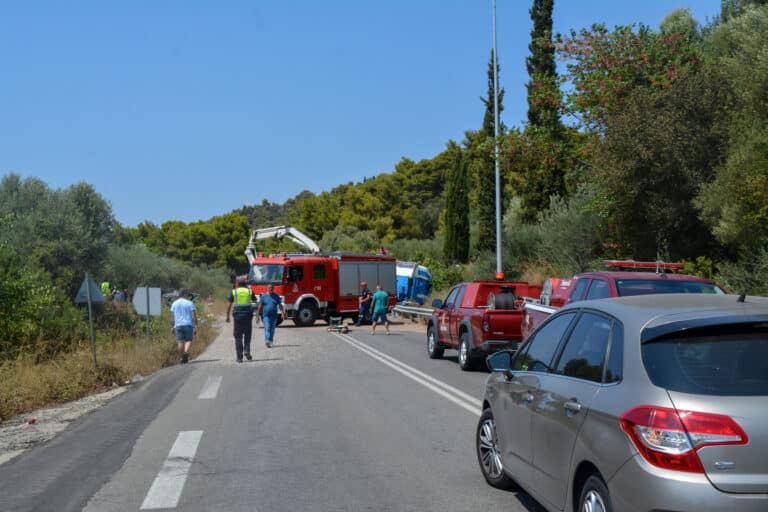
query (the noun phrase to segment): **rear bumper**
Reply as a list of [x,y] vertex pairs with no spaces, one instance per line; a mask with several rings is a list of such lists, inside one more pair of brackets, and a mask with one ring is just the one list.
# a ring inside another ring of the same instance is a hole
[[515,351],[519,348],[521,341],[497,340],[488,340],[478,347],[481,352],[488,354],[496,352],[502,350],[511,350]]
[[608,485],[614,510],[630,512],[673,511],[711,511],[756,512],[768,510],[768,494],[739,494],[722,492],[715,488],[703,474],[682,473],[656,468],[645,462],[638,454],[634,456],[609,480]]

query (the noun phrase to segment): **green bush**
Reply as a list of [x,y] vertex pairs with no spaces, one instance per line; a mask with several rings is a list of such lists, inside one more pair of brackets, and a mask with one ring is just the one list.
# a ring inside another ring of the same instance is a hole
[[718,273],[714,279],[734,293],[745,293],[749,295],[768,295],[768,247],[762,247],[757,253],[742,257],[738,262],[722,262],[718,264]]
[[536,256],[548,263],[556,276],[567,276],[593,269],[596,260],[603,256],[602,244],[604,232],[605,216],[600,206],[603,198],[597,188],[589,186],[583,186],[568,200],[552,197],[549,210],[540,214],[537,225],[537,229],[540,240],[540,246]]
[[34,272],[22,267],[0,269],[0,358],[12,358],[23,352],[34,351],[38,352],[55,353],[71,342],[81,332],[77,327],[81,319],[80,315],[63,292],[53,287],[47,274],[42,272]]
[[714,264],[712,260],[704,256],[698,256],[695,260],[691,261],[687,260],[683,260],[684,267],[682,273],[690,275],[694,275],[711,279],[714,274]]
[[425,262],[429,259],[436,261],[442,260],[442,237],[422,240],[410,239],[395,240],[387,245],[388,253],[394,256],[401,261],[409,261],[416,262],[423,265],[428,268],[430,267]]
[[459,265],[447,265],[430,257],[426,257],[419,263],[429,269],[432,276],[432,289],[439,292],[448,288],[464,280],[464,268]]
[[106,266],[108,280],[116,287],[125,288],[132,292],[136,287],[143,286],[159,287],[163,290],[185,288],[189,288],[201,295],[206,296],[214,294],[217,290],[228,287],[231,279],[227,271],[223,269],[210,269],[203,267],[192,267],[181,262],[152,253],[144,246],[140,244],[133,244],[125,246],[111,246],[108,253],[108,260]]

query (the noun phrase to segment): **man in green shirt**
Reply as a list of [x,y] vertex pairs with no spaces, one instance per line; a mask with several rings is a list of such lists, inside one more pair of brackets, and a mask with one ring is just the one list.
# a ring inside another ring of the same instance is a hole
[[372,329],[371,334],[375,335],[376,326],[379,319],[384,323],[387,335],[390,335],[389,324],[387,317],[388,297],[388,293],[382,290],[380,284],[377,284],[376,291],[373,295],[372,300],[373,313],[372,316]]

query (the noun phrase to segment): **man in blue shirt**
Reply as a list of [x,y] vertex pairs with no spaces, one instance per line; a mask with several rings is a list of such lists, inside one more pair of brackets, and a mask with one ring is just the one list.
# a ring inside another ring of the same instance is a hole
[[274,333],[278,317],[278,313],[283,319],[285,315],[284,307],[281,301],[280,296],[275,293],[273,285],[269,284],[267,289],[267,293],[261,295],[259,301],[257,315],[261,317],[264,325],[265,341],[266,348],[271,348],[274,342]]
[[188,363],[189,359],[189,352],[194,335],[197,331],[197,326],[198,322],[194,303],[189,299],[192,295],[190,291],[186,289],[181,289],[179,298],[171,304],[172,329],[176,335],[182,364]]

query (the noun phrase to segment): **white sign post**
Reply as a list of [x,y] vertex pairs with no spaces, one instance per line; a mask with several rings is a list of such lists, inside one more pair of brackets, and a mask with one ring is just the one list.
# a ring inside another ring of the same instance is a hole
[[146,315],[147,331],[147,341],[149,341],[150,335],[149,315],[160,316],[160,309],[161,297],[160,288],[141,287],[137,287],[133,295],[133,305],[138,315]]

